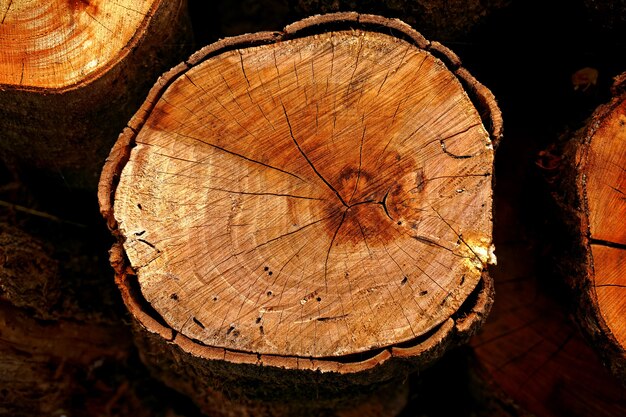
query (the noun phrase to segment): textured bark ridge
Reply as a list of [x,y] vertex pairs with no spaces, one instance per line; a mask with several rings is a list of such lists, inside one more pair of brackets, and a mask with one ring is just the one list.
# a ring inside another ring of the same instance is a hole
[[485,267],[493,261],[491,207],[494,146],[501,135],[501,116],[491,93],[461,67],[458,58],[440,44],[428,41],[400,21],[350,13],[312,17],[289,26],[281,33],[262,33],[223,40],[200,51],[161,78],[112,151],[102,175],[99,192],[102,212],[120,241],[111,254],[123,296],[134,317],[143,357],[166,382],[195,398],[207,411],[216,407],[206,392],[228,392],[228,396],[263,402],[280,399],[287,405],[256,413],[304,413],[304,403],[309,411],[347,407],[341,398],[360,398],[374,386],[427,364],[474,332],[487,314],[492,300],[491,282]]
[[613,100],[597,109],[585,127],[566,145],[564,153],[564,166],[561,188],[566,191],[559,196],[572,231],[572,239],[575,244],[573,251],[575,262],[568,258],[565,262],[573,264],[565,268],[580,302],[578,320],[615,373],[626,383],[626,322],[624,318],[626,311],[626,229],[623,222],[626,217],[626,95],[625,91],[626,73],[617,78],[613,91]]
[[152,0],[138,3],[133,1],[69,0],[38,2],[19,0],[8,0],[0,4],[0,127],[3,137],[0,148],[3,159],[12,161],[24,170],[39,169],[72,186],[95,188],[98,173],[115,138],[141,102],[156,77],[184,56],[190,28],[187,21],[185,0],[169,1]]
[[468,33],[477,26],[484,22],[487,18],[510,4],[511,0],[448,0],[444,2],[435,0],[362,0],[357,2],[350,0],[291,0],[289,4],[294,4],[296,12],[312,14],[322,12],[334,12],[348,10],[402,17],[410,24],[420,28],[421,32],[430,37],[448,41],[453,40],[465,40]]

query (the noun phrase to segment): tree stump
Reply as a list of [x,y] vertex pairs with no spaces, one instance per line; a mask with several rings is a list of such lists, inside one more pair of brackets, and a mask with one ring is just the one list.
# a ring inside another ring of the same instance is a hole
[[626,72],[618,77],[612,90],[613,98],[610,102],[598,108],[587,123],[564,147],[561,168],[555,194],[564,213],[572,244],[562,262],[564,274],[574,291],[578,307],[578,322],[616,375],[626,382],[626,300],[626,230],[624,223],[626,210]]
[[37,180],[50,180],[76,188],[94,189],[105,158],[120,131],[135,111],[158,76],[180,60],[187,52],[190,28],[186,11],[186,0],[169,1],[153,0],[139,3],[128,1],[108,2],[100,0],[64,0],[40,2],[21,0],[8,0],[0,5],[0,127],[3,139],[0,143],[0,156],[29,174],[35,169],[45,174]]
[[136,337],[144,361],[166,383],[193,398],[210,415],[352,415],[361,414],[396,415],[400,407],[405,392],[394,385],[410,371],[428,366],[449,348],[466,340],[482,323],[492,304],[492,285],[485,266],[494,262],[491,209],[494,147],[501,136],[501,117],[492,94],[461,67],[458,58],[439,43],[429,42],[401,21],[350,12],[312,17],[286,27],[283,32],[267,32],[226,39],[203,49],[162,77],[114,147],[104,169],[99,188],[100,209],[120,242],[112,249],[112,261],[125,302],[135,320]]

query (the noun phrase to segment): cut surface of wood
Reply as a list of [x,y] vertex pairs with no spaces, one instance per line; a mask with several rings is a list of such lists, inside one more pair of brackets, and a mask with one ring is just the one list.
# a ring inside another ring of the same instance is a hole
[[226,52],[199,64],[174,81],[157,102],[140,133],[118,185],[114,209],[129,260],[137,272],[143,294],[172,328],[204,344],[257,353],[320,357],[343,355],[384,347],[421,336],[450,317],[475,289],[491,251],[491,174],[494,148],[477,112],[455,76],[431,54],[387,35],[357,31],[337,32]]
[[282,33],[266,32],[226,39],[201,50],[162,77],[117,142],[105,165],[98,190],[101,210],[118,241],[111,253],[120,291],[135,321],[136,338],[143,359],[165,383],[191,396],[204,410],[212,410],[216,399],[191,389],[196,383],[209,387],[217,384],[244,404],[273,403],[268,409],[315,413],[364,400],[361,394],[424,367],[475,332],[490,309],[493,293],[486,266],[493,261],[491,206],[494,146],[501,135],[501,116],[492,94],[460,66],[459,58],[441,44],[429,42],[401,21],[354,13],[314,16],[286,27]]
[[161,1],[156,0],[144,1],[119,0],[114,2],[101,0],[57,0],[53,1],[5,0],[0,5],[0,85],[18,86],[25,89],[32,88],[61,89],[81,83],[108,69],[129,52],[137,31],[143,28]]

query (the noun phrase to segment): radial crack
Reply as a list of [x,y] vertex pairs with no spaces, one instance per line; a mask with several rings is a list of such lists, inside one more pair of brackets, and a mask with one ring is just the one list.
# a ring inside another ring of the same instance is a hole
[[347,208],[343,213],[342,217],[338,226],[331,240],[326,256],[324,266],[324,272],[325,290],[328,291],[327,278],[328,262],[332,248],[333,245],[337,235],[345,219],[347,211]]
[[283,109],[291,138],[302,156],[303,156],[309,165],[318,177],[335,193],[342,204],[346,207],[348,206],[339,193],[321,174],[315,167],[311,161],[307,156],[300,146],[295,137],[293,133],[292,127],[290,123],[289,118],[284,105],[281,99],[281,105]]
[[287,171],[253,159],[243,155],[227,149],[204,141],[199,138],[189,135],[181,133],[176,133],[181,136],[203,143],[213,148],[224,152],[243,159],[256,164],[278,171],[296,178],[302,181],[305,181],[297,175]]
[[609,247],[617,249],[626,250],[626,245],[625,243],[621,243],[604,240],[592,238],[589,240],[590,244],[595,245]]

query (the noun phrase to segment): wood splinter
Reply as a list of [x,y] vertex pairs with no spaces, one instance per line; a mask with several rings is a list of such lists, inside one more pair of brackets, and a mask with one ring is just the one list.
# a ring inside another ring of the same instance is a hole
[[206,47],[162,77],[114,147],[103,172],[99,190],[101,210],[119,241],[111,253],[121,292],[134,319],[137,340],[144,362],[166,383],[194,399],[205,412],[214,415],[368,415],[397,415],[406,399],[406,391],[395,387],[408,372],[426,367],[453,346],[463,342],[480,326],[491,306],[493,293],[486,266],[495,262],[492,241],[492,182],[494,147],[501,136],[501,117],[492,94],[461,67],[458,58],[441,44],[430,42],[401,21],[350,12],[312,17],[286,27],[283,32],[267,32],[226,39]]

